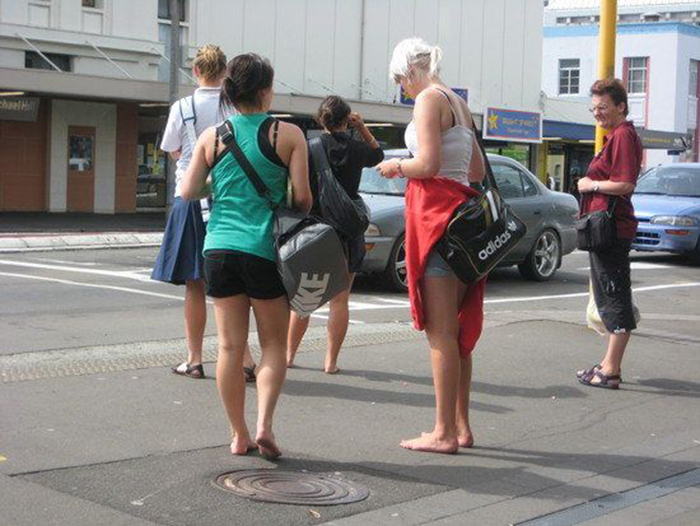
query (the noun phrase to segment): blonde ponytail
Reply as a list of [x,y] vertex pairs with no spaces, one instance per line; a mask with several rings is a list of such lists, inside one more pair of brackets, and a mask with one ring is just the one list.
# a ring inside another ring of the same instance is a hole
[[199,75],[207,81],[214,81],[219,79],[222,75],[226,67],[227,60],[225,55],[218,45],[208,44],[199,48],[192,65],[198,69]]

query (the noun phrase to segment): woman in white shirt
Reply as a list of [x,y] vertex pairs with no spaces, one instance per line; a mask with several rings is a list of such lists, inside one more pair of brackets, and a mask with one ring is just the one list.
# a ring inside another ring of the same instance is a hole
[[[202,362],[202,348],[207,315],[203,271],[203,245],[206,232],[207,202],[196,200],[189,201],[181,198],[181,185],[184,174],[190,162],[197,137],[207,128],[217,125],[234,112],[233,108],[220,103],[221,84],[227,62],[226,56],[218,46],[209,44],[198,49],[193,65],[193,72],[197,79],[198,86],[193,95],[179,100],[172,105],[161,143],[161,149],[170,153],[171,158],[177,161],[174,200],[165,230],[162,244],[151,276],[154,280],[186,286],[184,319],[188,351],[187,360],[172,369],[174,373],[192,378],[205,378]],[[254,380],[254,364],[248,349],[245,358],[246,380]]]

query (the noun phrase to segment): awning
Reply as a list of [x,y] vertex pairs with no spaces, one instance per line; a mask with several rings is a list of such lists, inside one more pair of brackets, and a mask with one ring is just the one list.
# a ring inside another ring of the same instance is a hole
[[657,149],[678,152],[682,152],[692,148],[692,139],[688,134],[641,129],[637,129],[637,133],[642,141],[643,148],[648,149]]
[[594,140],[595,136],[595,127],[591,125],[573,123],[558,121],[544,120],[543,127],[543,139],[546,140],[549,138],[559,138],[567,140]]

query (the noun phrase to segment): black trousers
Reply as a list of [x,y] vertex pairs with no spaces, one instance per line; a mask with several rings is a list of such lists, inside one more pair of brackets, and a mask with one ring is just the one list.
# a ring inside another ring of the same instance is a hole
[[636,323],[634,317],[631,288],[630,265],[629,254],[632,240],[618,240],[615,246],[605,251],[589,253],[590,261],[592,286],[595,300],[601,319],[610,333],[625,333],[636,329]]

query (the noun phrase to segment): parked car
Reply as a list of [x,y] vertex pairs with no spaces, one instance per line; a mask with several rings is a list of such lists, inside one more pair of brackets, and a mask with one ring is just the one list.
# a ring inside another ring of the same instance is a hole
[[[504,266],[517,265],[523,277],[537,281],[549,280],[560,266],[562,257],[575,249],[576,241],[574,218],[578,211],[578,204],[574,196],[550,190],[517,161],[502,156],[489,154],[489,159],[502,196],[527,226],[527,234],[500,264]],[[363,264],[362,272],[370,274],[384,274],[387,280],[397,291],[407,291],[404,237],[405,228],[404,215],[404,195],[406,179],[385,179],[373,168],[364,168],[359,189],[371,212],[371,222],[365,234],[368,252]],[[408,157],[408,150],[389,150],[385,152],[385,158]]]
[[639,224],[632,248],[638,251],[664,251],[688,255],[695,264],[700,264],[700,163],[679,163],[663,165],[650,169],[639,179],[632,201]]

